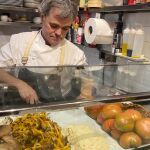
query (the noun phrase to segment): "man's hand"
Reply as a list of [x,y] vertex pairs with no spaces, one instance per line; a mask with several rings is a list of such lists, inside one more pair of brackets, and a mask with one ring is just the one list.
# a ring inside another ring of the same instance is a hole
[[26,102],[30,104],[39,103],[38,97],[34,89],[26,83],[23,81],[19,79],[18,79],[11,75],[6,71],[2,69],[0,69],[0,81],[4,83],[7,83],[9,85],[17,88],[20,95]]
[[27,103],[32,104],[39,103],[39,100],[37,95],[34,89],[33,88],[23,81],[19,80],[17,86],[16,86],[20,95]]
[[95,98],[91,95],[87,95],[81,94],[76,98],[79,100],[93,100]]

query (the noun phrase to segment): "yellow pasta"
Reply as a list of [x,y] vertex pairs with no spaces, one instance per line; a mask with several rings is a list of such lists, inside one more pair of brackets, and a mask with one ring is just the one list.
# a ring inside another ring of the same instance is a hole
[[23,117],[18,118],[12,123],[11,124],[12,130],[12,134],[15,139],[19,142],[21,146],[21,150],[70,150],[70,146],[68,143],[67,138],[64,137],[61,132],[61,128],[59,127],[57,123],[54,122],[46,117],[46,113],[42,112],[44,113],[37,113],[24,115]]

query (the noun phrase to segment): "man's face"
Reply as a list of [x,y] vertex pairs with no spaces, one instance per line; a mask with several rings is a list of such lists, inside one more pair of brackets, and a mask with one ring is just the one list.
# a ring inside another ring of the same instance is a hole
[[69,18],[62,18],[60,17],[61,11],[59,8],[52,8],[48,15],[46,16],[42,16],[42,35],[44,39],[48,45],[55,46],[59,44],[65,37],[71,25],[73,20],[72,19],[68,17]]

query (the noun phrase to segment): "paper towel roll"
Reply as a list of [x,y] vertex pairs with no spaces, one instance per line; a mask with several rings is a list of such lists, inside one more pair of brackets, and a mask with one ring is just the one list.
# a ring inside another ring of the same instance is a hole
[[90,18],[85,24],[84,31],[85,39],[88,44],[112,44],[113,40],[113,35],[110,27],[108,23],[103,19]]

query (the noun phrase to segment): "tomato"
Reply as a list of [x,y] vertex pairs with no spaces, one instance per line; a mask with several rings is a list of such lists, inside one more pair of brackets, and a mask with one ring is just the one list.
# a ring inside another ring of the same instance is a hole
[[133,130],[135,125],[135,121],[129,116],[123,113],[122,113],[118,115],[117,114],[115,121],[114,125],[115,125],[116,128],[120,131],[124,132],[128,132]]
[[112,129],[112,128],[114,125],[114,119],[107,119],[109,120],[105,120],[102,125],[102,127],[104,131],[109,133]]
[[118,103],[116,104],[109,104],[105,105],[102,109],[101,114],[104,119],[113,119],[117,116],[116,115],[122,112],[122,110],[119,104]]
[[101,111],[103,106],[103,104],[99,104],[99,105],[90,106],[88,107],[84,107],[85,112],[86,110],[87,115],[96,120],[98,115]]
[[112,129],[111,132],[112,137],[117,140],[119,140],[121,135],[122,135],[122,132],[116,129]]
[[142,114],[138,111],[133,109],[129,109],[125,111],[124,110],[125,115],[127,115],[131,116],[132,119],[136,121],[141,119],[142,118]]
[[132,132],[126,132],[128,133],[123,133],[120,138],[119,143],[122,147],[126,149],[131,148],[135,148],[139,147],[142,143],[142,140],[141,139],[136,133]]
[[100,112],[97,117],[97,123],[102,124],[105,120],[102,116]]
[[146,141],[150,140],[150,118],[142,118],[142,119],[137,121],[135,125],[135,129],[136,133]]

